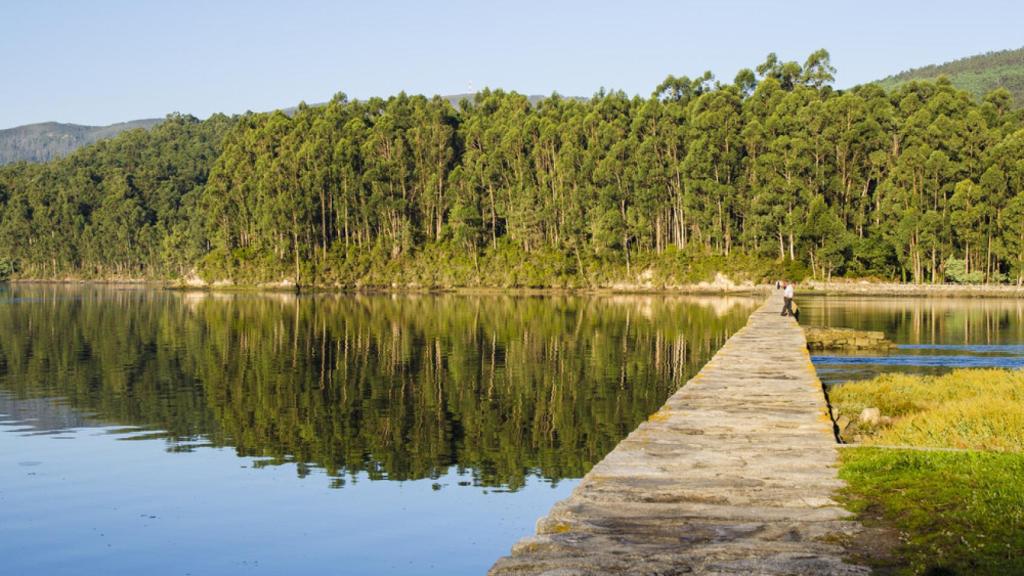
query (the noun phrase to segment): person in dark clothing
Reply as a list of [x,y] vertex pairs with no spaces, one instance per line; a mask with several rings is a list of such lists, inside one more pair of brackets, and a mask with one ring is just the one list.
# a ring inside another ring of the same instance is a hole
[[787,316],[791,315],[797,317],[792,307],[794,295],[794,291],[792,283],[784,283],[784,307],[781,313],[782,316]]

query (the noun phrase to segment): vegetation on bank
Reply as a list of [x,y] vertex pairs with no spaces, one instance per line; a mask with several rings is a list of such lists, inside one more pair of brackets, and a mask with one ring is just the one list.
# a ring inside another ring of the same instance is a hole
[[[845,439],[861,436],[863,444],[900,445],[1005,451],[1024,451],[1024,372],[994,369],[962,369],[940,376],[919,376],[900,374],[887,374],[868,381],[850,382],[830,389],[829,396],[836,417],[848,416],[851,424],[842,432]],[[877,408],[882,418],[872,422],[863,422],[858,418],[865,408]]]
[[15,263],[8,259],[0,257],[0,281],[6,281],[10,279],[12,275],[16,273]]
[[[885,573],[914,574],[1016,574],[1024,571],[1024,473],[1024,376],[1013,370],[964,370],[941,376],[884,375],[870,381],[843,384],[830,389],[830,400],[839,414],[859,414],[866,408],[878,408],[882,415],[876,423],[854,421],[844,438],[856,433],[863,447],[843,449],[840,475],[848,484],[842,495],[845,505],[858,514],[867,528],[898,535],[899,541],[889,553],[878,554],[877,544],[854,545],[854,550]],[[906,449],[873,447],[869,445],[903,445]],[[935,450],[955,447],[958,451]]]
[[[633,269],[644,272],[629,274],[624,263],[589,256],[578,258],[552,248],[527,252],[506,239],[500,239],[497,245],[482,248],[478,253],[467,253],[449,244],[424,246],[415,252],[391,258],[378,253],[353,250],[333,269],[328,277],[316,276],[318,282],[348,287],[473,287],[582,289],[596,288],[658,289],[712,282],[721,274],[734,283],[757,282],[767,278],[787,278],[802,277],[807,273],[801,265],[743,254],[734,254],[729,256],[701,255],[670,248],[661,254],[643,253],[634,256],[631,263]],[[203,276],[213,279],[228,278],[239,285],[255,285],[270,281],[264,269],[245,266],[237,259],[227,264],[215,265],[212,260],[204,263]],[[304,277],[310,278],[314,275],[308,272]]]
[[649,277],[669,285],[713,279],[717,272],[745,270],[747,279],[860,277],[919,282],[999,282],[1024,280],[1024,112],[1013,110],[1008,92],[997,89],[978,102],[946,81],[908,83],[890,93],[873,84],[846,91],[832,89],[833,69],[823,49],[800,64],[770,56],[754,70],[741,70],[732,82],[669,76],[647,99],[604,90],[585,101],[552,97],[534,104],[521,94],[486,90],[454,107],[444,98],[401,95],[353,102],[341,94],[322,107],[299,106],[291,116],[280,112],[198,120],[174,115],[152,130],[129,132],[45,165],[18,164],[0,169],[0,252],[15,262],[19,276],[35,278],[183,278],[195,273],[207,280],[338,285],[577,286],[645,283]]

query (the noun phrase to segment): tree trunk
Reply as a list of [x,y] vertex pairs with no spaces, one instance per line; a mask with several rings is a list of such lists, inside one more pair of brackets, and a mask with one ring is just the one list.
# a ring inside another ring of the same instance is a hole
[[297,216],[293,210],[292,215],[292,222],[293,226],[292,230],[293,242],[293,249],[295,270],[294,279],[296,289],[300,286],[300,269],[299,246],[299,242],[297,220]]
[[985,283],[991,283],[992,261],[992,240],[991,233],[989,233],[987,238],[986,259],[986,264]]
[[488,189],[490,202],[491,212],[492,228],[491,226],[492,238],[492,246],[496,247],[496,207],[493,186],[488,185]]
[[970,245],[969,241],[965,243],[965,257],[964,255],[965,263],[965,275],[970,273]]
[[932,246],[931,255],[932,279],[931,284],[937,284],[937,268],[936,249]]

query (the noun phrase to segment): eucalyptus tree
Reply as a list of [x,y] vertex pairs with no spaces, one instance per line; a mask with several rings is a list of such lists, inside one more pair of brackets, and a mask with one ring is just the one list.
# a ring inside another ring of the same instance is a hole
[[654,269],[687,278],[686,268],[710,255],[723,264],[758,262],[761,269],[819,276],[867,275],[921,282],[942,282],[949,261],[990,283],[1022,275],[1021,193],[1024,176],[1024,112],[1014,109],[1007,91],[996,90],[977,102],[945,81],[908,82],[889,94],[875,84],[835,91],[829,52],[819,49],[801,64],[770,54],[756,69],[742,69],[728,85],[710,75],[668,77],[645,99],[603,89],[587,100],[552,97],[536,102],[514,92],[485,90],[453,107],[446,99],[405,95],[354,102],[340,93],[324,106],[300,106],[293,111],[198,119],[174,114],[154,130],[129,132],[43,166],[16,165],[0,168],[0,243],[8,268],[31,277],[180,277],[196,272],[205,278],[351,285],[455,282],[589,285],[629,280]]

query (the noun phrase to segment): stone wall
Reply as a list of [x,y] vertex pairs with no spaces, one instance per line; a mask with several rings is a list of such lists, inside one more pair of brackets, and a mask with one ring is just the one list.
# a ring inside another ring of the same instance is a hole
[[814,327],[809,326],[804,328],[808,349],[813,351],[824,350],[887,350],[896,346],[880,331],[862,331],[846,328]]

